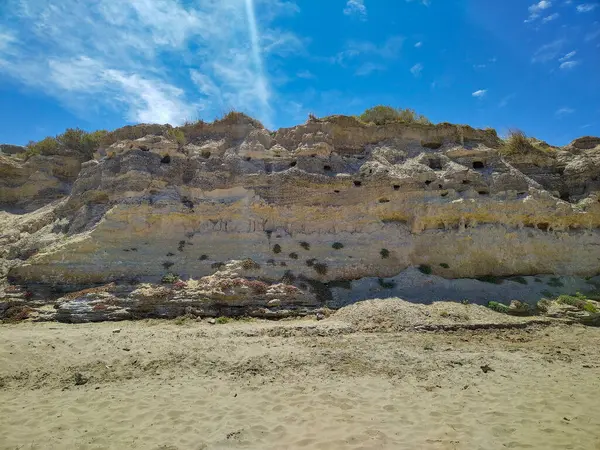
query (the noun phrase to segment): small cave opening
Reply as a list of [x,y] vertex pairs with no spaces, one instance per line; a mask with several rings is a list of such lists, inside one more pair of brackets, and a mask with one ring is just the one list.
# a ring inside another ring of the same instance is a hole
[[570,197],[569,193],[564,193],[560,194],[560,199],[564,201],[568,202],[570,201]]
[[295,161],[291,161],[293,162],[290,162],[289,166],[291,167],[295,167],[297,164],[297,162]]
[[389,199],[385,198],[382,198],[378,199],[378,202],[381,203],[389,203],[390,201]]
[[442,184],[438,184],[438,188],[441,189],[443,188],[443,185]]
[[473,169],[484,169],[485,166],[483,162],[481,161],[474,161],[472,164]]
[[327,165],[326,165],[323,167],[324,171],[330,171],[332,170],[331,166]]
[[335,192],[336,194],[341,192],[338,190],[334,190],[334,194]]
[[462,180],[462,184],[467,185],[471,183],[471,181],[469,180]]
[[400,189],[400,185],[393,185],[393,189],[396,191],[398,191]]
[[442,170],[442,166],[441,161],[439,158],[432,158],[434,159],[429,159],[429,160],[428,164],[431,169],[436,170]]
[[245,157],[245,161],[251,161],[251,157],[250,156],[246,156],[248,157]]
[[477,194],[484,196],[489,195],[489,192],[487,191],[481,190],[477,192],[479,193]]
[[538,223],[537,226],[538,229],[542,231],[548,231],[550,224],[548,223]]
[[448,194],[448,192],[446,191],[441,193],[441,197],[446,197]]
[[426,180],[425,183],[427,185],[429,185],[433,182],[430,180]]
[[358,187],[362,186],[362,182],[357,180],[356,180],[354,181],[353,182],[354,186]]
[[265,163],[265,171],[268,175],[269,174],[273,172],[273,165],[270,163]]
[[165,155],[161,160],[160,162],[163,164],[170,164],[171,160],[171,159],[170,155]]

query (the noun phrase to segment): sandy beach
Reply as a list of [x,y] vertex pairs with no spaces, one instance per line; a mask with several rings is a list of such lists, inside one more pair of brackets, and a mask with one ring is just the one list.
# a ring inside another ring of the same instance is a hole
[[[153,450],[248,449],[492,449],[511,448],[600,450],[600,329],[573,325],[532,325],[519,328],[440,331],[399,330],[387,324],[367,333],[355,323],[360,315],[373,323],[376,318],[355,307],[354,315],[343,312],[321,321],[310,319],[276,322],[235,322],[213,325],[203,321],[147,321],[91,324],[24,323],[0,326],[0,449],[149,449]],[[465,309],[481,307],[456,305]]]

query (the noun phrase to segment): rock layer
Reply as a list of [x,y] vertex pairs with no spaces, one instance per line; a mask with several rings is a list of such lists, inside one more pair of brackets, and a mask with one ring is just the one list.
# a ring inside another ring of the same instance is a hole
[[[350,117],[337,116],[270,133],[250,120],[233,123],[198,124],[187,128],[188,144],[159,135],[120,141],[99,150],[94,159],[85,162],[76,154],[34,156],[25,162],[15,156],[0,155],[1,191],[0,234],[2,273],[11,283],[42,292],[79,289],[110,283],[158,283],[168,272],[209,285],[210,277],[231,261],[252,260],[257,266],[241,277],[274,285],[281,283],[298,288],[307,308],[325,304],[324,285],[366,278],[391,278],[413,265],[425,267],[428,272],[447,278],[549,274],[589,277],[597,274],[600,260],[600,148],[598,138],[580,138],[564,148],[544,147],[540,151],[508,155],[494,131],[444,124],[434,126],[401,124],[381,126],[365,125]],[[229,305],[269,308],[267,298],[251,301],[229,298]],[[203,301],[216,302],[219,295],[203,293]]]

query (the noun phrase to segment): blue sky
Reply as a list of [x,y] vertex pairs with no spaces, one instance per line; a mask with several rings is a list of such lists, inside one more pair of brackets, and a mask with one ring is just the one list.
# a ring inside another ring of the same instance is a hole
[[294,0],[60,0],[0,0],[0,142],[22,144],[78,126],[87,130],[116,128],[128,123],[151,122],[176,124],[195,119],[211,120],[234,108],[260,118],[270,129],[304,122],[308,115],[357,114],[376,103],[412,108],[434,120],[496,128],[501,134],[515,127],[558,146],[582,135],[600,135],[600,4],[597,0],[525,2],[521,0]]

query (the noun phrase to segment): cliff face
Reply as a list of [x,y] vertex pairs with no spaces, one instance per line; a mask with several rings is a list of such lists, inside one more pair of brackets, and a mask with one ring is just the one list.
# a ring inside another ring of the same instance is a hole
[[[271,133],[249,121],[195,125],[186,131],[191,138],[186,146],[159,134],[119,141],[99,151],[94,159],[82,163],[77,155],[36,156],[25,163],[10,155],[0,155],[2,178],[0,201],[8,207],[0,215],[0,242],[3,273],[11,283],[39,289],[74,289],[109,283],[158,283],[168,272],[209,283],[211,287],[186,296],[206,305],[216,301],[214,279],[260,280],[268,286],[281,285],[296,290],[289,306],[318,307],[332,297],[322,289],[351,280],[393,277],[413,265],[445,278],[547,274],[593,276],[599,272],[600,250],[600,139],[582,138],[563,148],[537,147],[541,151],[507,154],[494,131],[444,124],[433,126],[398,124],[368,127],[352,118],[339,116]],[[266,290],[254,304],[266,311],[281,309],[285,294],[267,296]],[[250,287],[230,301],[248,305],[254,293]],[[31,213],[9,214],[15,206]],[[132,299],[133,287],[118,298]]]

